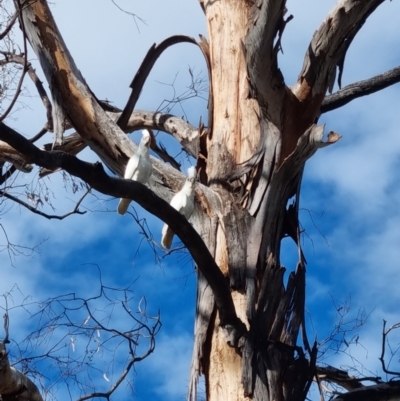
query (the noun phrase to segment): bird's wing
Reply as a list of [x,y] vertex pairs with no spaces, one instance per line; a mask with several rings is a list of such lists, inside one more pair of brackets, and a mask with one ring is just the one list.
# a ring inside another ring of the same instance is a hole
[[188,221],[189,220],[194,210],[194,201],[192,197],[187,196],[186,199],[185,207],[183,208],[181,212],[185,217]]
[[176,193],[172,199],[170,203],[171,206],[179,212],[181,212],[184,208],[186,205],[187,200],[187,196],[181,191],[177,193]]
[[152,164],[150,158],[148,154],[140,154],[138,157],[138,164],[136,170],[132,179],[133,179],[142,183],[145,184],[148,180],[151,174],[152,170]]
[[132,179],[138,167],[140,159],[138,155],[136,154],[134,154],[129,160],[125,170],[124,178],[127,179]]

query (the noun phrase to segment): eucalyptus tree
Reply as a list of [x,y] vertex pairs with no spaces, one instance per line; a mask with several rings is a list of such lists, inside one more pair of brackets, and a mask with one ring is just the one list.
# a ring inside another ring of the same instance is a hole
[[[208,37],[173,36],[150,48],[131,84],[131,94],[123,111],[115,110],[96,98],[79,71],[45,0],[14,0],[17,19],[24,37],[36,53],[50,89],[51,100],[41,91],[48,118],[45,129],[54,132],[54,146],[41,150],[2,122],[0,129],[4,159],[21,168],[37,165],[48,170],[62,169],[106,195],[133,200],[166,223],[188,249],[197,267],[198,287],[194,345],[188,398],[194,401],[199,374],[205,375],[207,400],[305,400],[311,383],[319,374],[316,363],[318,345],[309,343],[304,324],[306,263],[301,246],[298,212],[300,191],[305,163],[316,152],[340,140],[339,133],[329,132],[324,141],[324,127],[316,124],[321,114],[343,106],[353,99],[378,91],[399,81],[400,72],[398,68],[331,93],[336,77],[340,87],[346,54],[353,40],[371,14],[382,4],[383,0],[339,0],[314,33],[305,52],[303,65],[293,86],[288,86],[277,62],[286,23],[290,22],[285,0],[199,0],[207,25]],[[191,43],[205,56],[209,75],[209,94],[207,124],[193,125],[174,115],[135,109],[144,82],[158,58],[168,47],[182,42]],[[170,134],[195,161],[198,181],[195,190],[195,208],[190,223],[167,202],[182,188],[185,177],[167,157],[152,158],[152,183],[148,188],[140,183],[122,179],[128,159],[137,151],[137,146],[125,134],[140,129],[159,130]],[[353,386],[324,370],[323,378],[342,385],[349,392],[336,399],[384,399],[379,396],[397,397],[399,390],[396,382],[364,387],[356,379]],[[281,265],[281,241],[286,236],[291,237],[298,247],[298,260],[285,284],[283,278],[285,270]],[[98,155],[102,163],[87,163],[76,156],[86,146]],[[77,132],[67,136],[63,131],[72,126]],[[24,71],[29,72],[29,64],[23,61]],[[114,175],[107,174],[105,165]]]

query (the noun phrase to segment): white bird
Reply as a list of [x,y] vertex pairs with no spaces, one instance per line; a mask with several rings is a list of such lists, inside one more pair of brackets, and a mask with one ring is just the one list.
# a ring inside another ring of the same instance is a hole
[[[130,158],[127,164],[124,176],[125,179],[129,179],[145,184],[149,179],[151,175],[152,169],[152,165],[149,154],[149,149],[151,141],[151,137],[148,130],[142,130],[142,138],[139,145],[137,152]],[[119,202],[117,210],[119,214],[124,215],[126,212],[132,200],[123,198]]]
[[[195,182],[196,175],[196,171],[194,165],[188,169],[188,176],[182,188],[179,192],[175,194],[170,203],[171,206],[178,211],[188,220],[191,216],[193,212],[194,208]],[[163,247],[168,249],[171,247],[174,233],[167,224],[164,224],[162,231],[162,236],[161,243]]]

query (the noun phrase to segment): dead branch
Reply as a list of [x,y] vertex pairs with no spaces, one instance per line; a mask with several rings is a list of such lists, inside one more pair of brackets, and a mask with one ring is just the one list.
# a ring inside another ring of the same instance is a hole
[[400,381],[391,381],[393,382],[383,383],[379,384],[370,386],[365,386],[348,392],[335,397],[332,401],[394,401],[398,401],[400,396]]
[[321,114],[334,110],[341,107],[355,99],[377,92],[399,82],[400,82],[400,67],[396,67],[384,73],[375,76],[368,79],[356,82],[345,87],[331,95],[325,97],[320,110]]
[[[158,112],[153,112],[137,110],[131,113],[128,123],[124,131],[127,133],[146,128],[158,130],[173,135],[181,144],[184,150],[194,157],[196,157],[198,150],[199,130],[182,119],[169,114]],[[79,134],[76,132],[64,138],[63,143],[59,145],[50,143],[43,145],[44,150],[57,150],[76,155],[84,149],[87,145]],[[152,144],[152,150],[157,154],[165,161],[170,162],[171,165],[178,170],[180,170],[179,166],[174,159],[161,149],[160,149],[156,143]],[[120,112],[113,113],[107,112],[113,121],[117,120],[121,114]],[[45,169],[41,169],[40,176],[43,177],[55,171]]]
[[386,325],[387,321],[383,320],[382,341],[382,348],[381,355],[379,359],[381,362],[382,366],[382,370],[386,373],[391,375],[400,376],[400,372],[392,371],[391,371],[386,368],[385,359],[385,353],[387,336],[391,331],[400,328],[400,323],[395,324],[390,327],[386,330]]
[[294,93],[300,101],[310,100],[317,96],[322,100],[327,90],[329,83],[329,77],[334,69],[343,61],[348,45],[364,24],[366,20],[373,12],[384,0],[368,0],[361,2],[354,0],[344,0],[337,3],[335,7],[328,15],[317,31],[315,33],[306,53],[302,70],[300,73],[296,86],[292,89]]
[[159,147],[155,141],[154,140],[154,144],[152,141],[151,148],[164,162],[170,163],[170,165],[179,171],[180,171],[180,163],[179,163],[171,156],[169,154],[166,149],[164,145],[160,144],[160,146]]
[[126,126],[142,90],[146,80],[157,60],[167,48],[178,43],[191,43],[197,45],[197,43],[193,38],[182,35],[177,35],[166,39],[158,45],[154,44],[150,48],[130,85],[132,91],[127,103],[122,113],[117,122],[118,126],[123,130],[125,130]]
[[342,387],[348,391],[354,390],[358,388],[364,387],[361,382],[366,380],[371,381],[381,382],[380,378],[374,377],[362,378],[358,378],[349,375],[346,371],[327,365],[328,366],[317,366],[316,370],[316,374],[320,380],[331,382],[337,384]]
[[76,214],[82,215],[87,212],[79,210],[79,206],[90,191],[90,187],[78,201],[73,209],[69,212],[63,215],[51,215],[43,212],[39,210],[35,207],[6,192],[7,191],[0,190],[0,196],[3,196],[19,204],[35,214],[37,214],[50,220],[53,219],[62,220],[71,215]]
[[1,185],[13,175],[17,170],[15,166],[13,165],[11,165],[7,170],[5,173],[0,176],[0,185]]

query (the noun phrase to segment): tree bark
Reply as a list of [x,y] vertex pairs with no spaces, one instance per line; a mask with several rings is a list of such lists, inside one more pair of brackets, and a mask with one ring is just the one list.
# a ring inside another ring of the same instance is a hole
[[[224,208],[212,211],[209,221],[194,222],[197,232],[209,226],[212,233],[207,232],[207,245],[212,252],[219,267],[229,281],[237,314],[246,324],[248,331],[238,349],[228,347],[219,326],[218,311],[214,313],[210,308],[212,295],[199,276],[198,303],[195,331],[196,336],[189,399],[196,399],[194,387],[199,370],[205,374],[207,400],[304,400],[314,374],[316,349],[311,349],[305,339],[305,351],[297,347],[298,334],[303,324],[305,289],[305,262],[299,242],[298,208],[300,187],[304,164],[318,148],[337,141],[341,136],[330,132],[327,144],[322,142],[323,128],[314,126],[334,69],[341,63],[347,49],[346,44],[352,39],[367,17],[382,1],[355,2],[342,0],[323,23],[310,44],[299,80],[293,88],[286,87],[277,62],[277,54],[280,49],[280,38],[285,26],[285,0],[258,1],[205,0],[200,3],[206,15],[209,37],[209,58],[212,105],[211,116],[212,126],[207,136],[201,138],[198,163],[205,172],[201,180],[223,199]],[[291,236],[297,244],[299,256],[296,272],[290,274],[288,284],[283,283],[284,268],[280,263],[280,245],[283,236]]]
[[4,400],[27,401],[44,401],[36,385],[25,375],[10,365],[4,341],[0,341],[0,399]]

